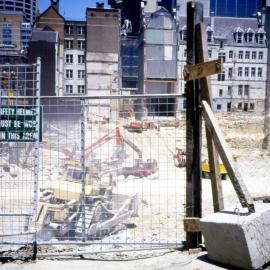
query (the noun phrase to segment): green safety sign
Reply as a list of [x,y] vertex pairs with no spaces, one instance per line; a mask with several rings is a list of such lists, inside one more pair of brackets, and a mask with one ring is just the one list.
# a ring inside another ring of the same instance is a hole
[[36,106],[31,106],[25,105],[23,106],[18,106],[0,107],[0,141],[11,142],[29,142],[42,141],[42,111],[40,107]]

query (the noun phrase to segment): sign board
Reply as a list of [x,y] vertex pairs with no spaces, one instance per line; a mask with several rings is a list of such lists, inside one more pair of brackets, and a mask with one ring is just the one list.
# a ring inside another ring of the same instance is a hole
[[33,142],[42,140],[42,116],[40,107],[36,106],[28,106],[25,105],[21,106],[16,106],[0,107],[0,142]]
[[223,64],[221,59],[217,59],[219,60],[216,60],[205,62],[198,64],[189,66],[185,66],[184,69],[183,73],[184,79],[185,81],[189,81],[206,77],[212,75],[220,73],[224,72],[223,71]]

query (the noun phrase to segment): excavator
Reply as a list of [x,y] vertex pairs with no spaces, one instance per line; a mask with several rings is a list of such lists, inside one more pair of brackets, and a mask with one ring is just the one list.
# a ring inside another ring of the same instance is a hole
[[[118,175],[124,175],[125,179],[130,175],[136,176],[141,178],[149,176],[155,173],[158,169],[158,165],[156,159],[147,159],[147,161],[143,161],[142,152],[133,142],[126,138],[124,138],[120,131],[119,127],[116,127],[115,134],[106,135],[101,138],[90,146],[85,150],[85,156],[86,160],[88,160],[93,151],[107,142],[113,139],[117,140],[116,141],[116,148],[113,156],[111,157],[110,162],[106,162],[103,164],[106,169],[110,172],[114,170],[118,170]],[[121,168],[121,165],[128,156],[125,150],[125,145],[127,145],[132,149],[138,154],[138,159],[135,160],[135,165],[131,167],[125,167]],[[105,171],[102,169],[102,165],[96,165],[96,171]]]

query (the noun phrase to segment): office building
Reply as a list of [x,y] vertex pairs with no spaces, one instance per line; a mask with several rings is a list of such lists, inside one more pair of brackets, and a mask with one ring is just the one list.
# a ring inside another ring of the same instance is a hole
[[1,1],[0,2],[0,11],[5,11],[22,12],[26,21],[33,25],[35,21],[38,9],[38,0],[11,0],[13,1],[7,0],[3,0]]

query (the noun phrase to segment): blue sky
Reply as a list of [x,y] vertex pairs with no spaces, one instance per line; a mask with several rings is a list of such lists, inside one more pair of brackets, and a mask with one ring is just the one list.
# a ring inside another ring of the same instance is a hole
[[[86,7],[95,7],[97,1],[98,2],[102,2],[107,3],[107,0],[60,0],[60,12],[65,18],[70,19],[84,19],[85,17],[85,11]],[[46,9],[48,8],[50,4],[50,0],[39,0],[40,11],[41,13]]]

